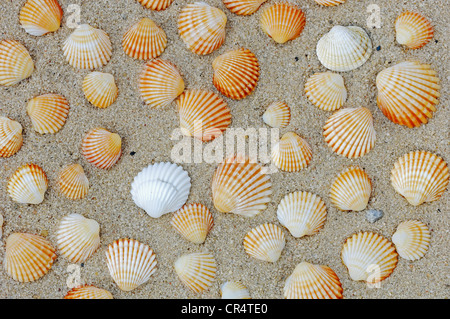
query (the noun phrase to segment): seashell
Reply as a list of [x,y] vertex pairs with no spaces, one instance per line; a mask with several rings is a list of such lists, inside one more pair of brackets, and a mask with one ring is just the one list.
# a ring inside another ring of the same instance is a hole
[[222,299],[251,299],[251,297],[248,290],[242,283],[233,281],[228,281],[221,285],[221,293]]
[[213,226],[214,225],[213,218],[211,213],[207,207],[201,204],[190,204],[184,206],[175,213],[171,220],[171,225],[187,240],[197,244],[202,244],[205,240],[207,235]]
[[436,76],[436,71],[432,70],[430,65],[422,64],[419,62],[407,61],[395,65],[382,71],[377,75],[376,82],[378,91],[377,100],[378,106],[386,117],[396,124],[405,125],[411,128],[416,127],[428,122],[428,118],[432,118],[433,114],[439,101],[440,93],[439,79]]
[[67,166],[59,173],[57,181],[60,190],[63,195],[70,199],[83,199],[88,192],[89,188],[89,182],[87,178],[81,165],[77,164],[73,164]]
[[167,61],[160,59],[155,59],[147,62],[140,76],[139,85],[139,90],[142,97],[147,104],[153,107],[164,107],[168,105],[178,96],[183,92],[185,87],[184,82],[180,74],[174,65]]
[[6,117],[0,117],[0,157],[9,157],[13,155],[19,151],[23,143],[22,128],[21,124],[17,122]]
[[366,32],[362,28],[355,26],[350,26],[346,27],[342,26],[334,26],[331,30],[320,39],[317,44],[316,50],[318,58],[322,65],[333,71],[351,71],[363,65],[369,58],[372,52],[372,44],[370,39]]
[[111,132],[103,128],[96,128],[90,130],[83,139],[82,146],[82,152],[87,161],[99,168],[108,169],[112,167],[119,159],[121,155],[121,139],[119,135]]
[[370,196],[372,187],[370,178],[361,168],[354,166],[350,166],[340,173],[338,177],[334,181],[331,187],[330,195],[332,204],[342,211],[360,211],[366,209]]
[[315,2],[322,6],[336,6],[345,2],[347,0],[315,0]]
[[211,141],[224,132],[231,122],[231,117],[230,110],[225,101],[215,93],[201,90],[186,90],[177,100],[177,105],[179,113],[181,130],[185,136],[192,136],[201,140],[202,141]]
[[217,90],[227,97],[238,100],[244,98],[253,92],[256,87],[259,76],[259,64],[255,55],[250,51],[246,49],[241,49],[239,50],[229,51],[215,58],[212,65],[214,70],[213,83]]
[[167,45],[167,37],[163,29],[158,26],[149,18],[144,18],[132,26],[123,36],[122,45],[126,54],[135,59],[146,60],[158,57],[165,49]]
[[293,132],[288,132],[283,135],[278,143],[273,147],[271,157],[272,155],[272,161],[276,167],[284,171],[292,172],[300,170],[308,166],[312,158],[312,152],[311,148],[307,142],[302,138]]
[[56,234],[57,244],[58,248],[62,255],[73,263],[81,263],[85,261],[97,250],[100,245],[100,239],[99,232],[100,228],[98,223],[92,219],[88,219],[79,214],[71,214],[66,216],[62,219]]
[[12,86],[29,77],[30,77],[34,69],[34,63],[27,49],[20,43],[14,40],[2,40],[0,43],[0,85],[8,86]]
[[321,73],[316,73],[308,79],[305,85],[305,92],[307,97],[311,103],[319,108],[319,109],[327,111],[334,111],[342,107],[347,97],[347,92],[344,83],[343,77],[339,74],[331,72],[325,72]]
[[295,5],[290,3],[276,3],[265,9],[261,15],[260,24],[264,32],[272,38],[276,43],[284,43],[290,40],[294,40],[295,38],[299,37],[304,28],[306,21],[303,11]]
[[404,258],[408,260],[417,260],[423,257],[428,250],[431,238],[431,234],[426,224],[420,221],[416,220],[411,220],[400,223],[392,237],[392,241],[394,244],[399,255]]
[[6,239],[6,250],[3,263],[5,271],[15,280],[21,282],[29,282],[37,280],[45,275],[50,269],[57,256],[54,249],[49,241],[40,236],[26,233],[13,233]]
[[42,168],[34,164],[25,164],[17,169],[10,179],[7,186],[7,190],[13,201],[26,204],[40,204],[44,199],[44,195],[48,186],[48,180],[46,175]]
[[186,202],[190,192],[191,183],[189,175],[181,166],[168,162],[159,162],[161,163],[152,164],[145,168],[135,177],[131,187],[131,194],[135,204],[146,211],[149,216],[156,218],[168,213],[174,212],[181,208]]
[[417,13],[406,11],[398,16],[395,22],[396,35],[396,39],[398,43],[406,46],[411,49],[418,49],[422,47],[428,43],[433,37],[434,33],[433,28],[430,22],[423,16]]
[[102,289],[96,287],[92,285],[82,285],[84,286],[76,287],[74,288],[69,291],[64,298],[65,299],[114,299],[112,295],[109,291]]
[[31,119],[34,130],[41,134],[51,133],[55,133],[59,131],[65,123],[69,112],[69,103],[64,96],[57,94],[45,94],[34,98],[29,101],[26,110]]
[[290,108],[286,103],[282,102],[275,102],[269,105],[269,106],[263,115],[263,121],[268,125],[275,128],[283,128],[289,125],[291,116]]
[[376,133],[373,124],[373,118],[370,110],[364,107],[357,108],[348,108],[339,110],[331,115],[326,122],[323,133],[325,141],[332,150],[339,155],[349,158],[356,158],[361,157],[368,153],[374,146],[376,139]]
[[27,33],[36,36],[41,36],[59,29],[63,12],[57,0],[28,0],[22,8],[20,12],[20,23]]
[[209,288],[212,284],[215,278],[216,272],[216,263],[214,257],[208,252],[204,252],[202,253],[198,253],[186,254],[178,258],[174,265],[175,270],[180,280],[190,289],[195,292],[200,293]]
[[348,238],[345,243],[341,252],[341,257],[344,264],[348,269],[351,279],[357,281],[366,281],[372,284],[377,283],[385,279],[392,273],[396,266],[398,261],[398,255],[393,244],[381,235],[370,232],[360,232]]
[[263,261],[276,262],[279,258],[285,246],[285,236],[281,228],[273,224],[266,223],[255,228],[248,232],[243,241],[245,252],[252,257]]
[[271,189],[271,184],[269,176],[264,173],[263,168],[258,163],[250,162],[249,158],[241,159],[236,156],[225,161],[219,165],[214,174],[212,181],[212,193],[214,205],[217,210],[221,212],[229,212],[248,217],[252,217],[266,209],[267,205],[270,201]]
[[126,291],[130,291],[147,282],[150,278],[157,268],[157,264],[156,255],[150,247],[133,239],[120,239],[107,246],[106,257],[107,265],[111,276],[121,290]]
[[343,299],[343,290],[341,282],[335,272],[328,266],[315,265],[307,262],[302,262],[296,266],[295,271],[287,278],[284,288],[284,297],[287,299]]
[[209,5],[204,2],[194,2],[196,3],[186,5],[181,11],[178,20],[178,29],[180,36],[188,48],[193,52],[200,55],[205,55],[210,53],[219,48],[223,43],[225,39],[225,27],[227,20],[225,13],[219,9]]
[[404,155],[397,160],[391,172],[391,182],[393,187],[400,195],[404,196],[411,205],[417,206],[425,202],[430,202],[438,200],[445,191],[449,183],[449,171],[447,163],[440,157],[429,152],[421,151],[415,151]]
[[87,100],[92,104],[97,107],[102,108],[106,108],[115,102],[118,95],[118,89],[115,83],[114,76],[108,73],[92,72],[84,78],[82,86],[84,94]]
[[295,192],[287,195],[283,198],[278,206],[277,213],[277,217],[281,224],[287,228],[294,237],[299,238],[308,235],[314,235],[322,228],[325,222],[327,214],[325,203],[317,195],[307,192]]
[[164,10],[170,6],[173,1],[174,0],[136,0],[140,3],[146,8],[158,11]]
[[223,0],[224,5],[232,12],[239,15],[250,15],[257,11],[262,4],[268,0]]
[[94,69],[102,66],[108,63],[112,54],[112,46],[108,34],[102,30],[94,28],[86,24],[82,24],[65,40],[63,47],[64,55],[66,57],[66,61],[75,68],[84,69]]

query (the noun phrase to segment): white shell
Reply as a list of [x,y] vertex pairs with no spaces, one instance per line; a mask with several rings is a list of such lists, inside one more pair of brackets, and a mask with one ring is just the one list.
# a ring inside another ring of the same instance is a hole
[[426,224],[420,221],[416,220],[410,220],[401,223],[397,228],[396,232],[392,235],[392,241],[394,244],[399,255],[403,258],[410,260],[417,260],[423,257],[428,250],[431,238],[431,233]]
[[250,256],[259,260],[275,263],[280,257],[286,242],[285,236],[281,228],[277,225],[266,223],[254,228],[247,233],[243,241],[245,252]]
[[228,281],[221,285],[221,291],[222,299],[251,299],[251,297],[248,290],[242,283],[233,281]]

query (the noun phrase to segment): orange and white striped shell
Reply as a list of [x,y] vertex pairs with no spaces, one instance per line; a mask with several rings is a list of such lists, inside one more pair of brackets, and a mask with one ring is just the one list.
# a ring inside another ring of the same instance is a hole
[[183,283],[186,286],[194,292],[200,293],[209,288],[212,284],[215,278],[217,269],[215,260],[213,255],[208,252],[204,252],[200,253],[192,253],[183,255],[177,259],[174,265],[175,270],[179,278]]
[[42,168],[34,164],[25,164],[17,169],[10,179],[7,186],[7,190],[13,201],[25,204],[40,204],[44,200],[44,196],[48,186],[48,180],[46,175]]
[[272,161],[275,166],[284,171],[291,172],[299,171],[304,168],[308,166],[312,158],[312,151],[310,146],[307,141],[302,138],[294,132],[288,132],[283,135],[278,143],[273,147],[272,152]]
[[55,133],[59,131],[65,123],[70,109],[69,103],[65,97],[59,94],[43,94],[45,95],[37,96],[29,101],[26,108],[27,112],[31,119],[34,130],[41,134],[51,133]]
[[406,11],[398,16],[395,22],[396,35],[396,39],[398,43],[406,46],[411,49],[418,49],[422,47],[428,43],[433,37],[434,33],[433,28],[431,24],[425,17],[420,14],[414,12]]
[[394,244],[398,253],[401,257],[411,261],[420,259],[425,255],[429,247],[431,238],[431,233],[426,224],[420,221],[416,220],[409,220],[399,224],[395,232],[392,237],[392,241]]
[[28,0],[22,8],[20,12],[19,20],[21,25],[25,30],[28,33],[35,36],[41,36],[59,29],[63,12],[57,0]]
[[87,161],[99,168],[108,169],[112,167],[119,159],[122,153],[121,146],[121,139],[118,134],[109,132],[109,131],[103,128],[94,128],[87,133],[82,142],[82,153]]
[[140,3],[145,7],[152,10],[159,11],[164,10],[169,7],[174,0],[136,0]]
[[106,108],[115,102],[118,95],[118,89],[115,83],[114,76],[108,73],[94,72],[87,74],[83,81],[82,86],[83,91],[86,98],[90,103],[99,108]]
[[175,229],[178,232],[186,239],[191,242],[198,244],[202,244],[205,240],[209,232],[212,228],[214,224],[213,217],[211,213],[207,207],[201,204],[189,204],[184,206],[175,213],[172,218],[170,223]]
[[325,72],[321,73],[316,73],[309,78],[305,84],[305,92],[306,96],[312,104],[318,107],[319,109],[327,111],[335,111],[342,107],[347,97],[347,91],[344,84],[344,79],[340,74],[331,72]]
[[248,255],[259,260],[275,263],[280,257],[286,242],[285,236],[281,228],[273,224],[266,223],[255,228],[248,232],[244,238],[243,243],[245,251]]
[[250,15],[257,11],[262,4],[268,0],[223,0],[224,5],[232,12],[239,15]]
[[222,284],[220,288],[221,292],[221,298],[224,299],[251,299],[250,293],[249,292],[246,286],[239,282],[233,281],[228,281],[223,284]]
[[58,176],[57,181],[60,191],[64,196],[70,199],[81,199],[85,197],[88,192],[89,188],[89,181],[85,174],[83,169],[81,165],[77,164],[73,164],[65,167],[61,170]]
[[336,6],[345,2],[347,0],[315,0],[316,3],[322,6]]
[[283,128],[290,124],[291,112],[289,107],[286,103],[282,102],[275,102],[269,105],[269,106],[263,115],[263,121],[268,125],[275,128]]
[[30,77],[34,69],[34,63],[27,49],[20,43],[14,40],[2,40],[0,43],[0,85],[8,86],[12,86],[29,77]]
[[96,287],[92,285],[84,285],[82,286],[73,288],[65,295],[64,299],[114,299],[112,295],[109,291],[99,288]]
[[22,125],[19,123],[6,117],[0,116],[0,157],[10,157],[18,152],[22,146],[23,142],[22,129]]

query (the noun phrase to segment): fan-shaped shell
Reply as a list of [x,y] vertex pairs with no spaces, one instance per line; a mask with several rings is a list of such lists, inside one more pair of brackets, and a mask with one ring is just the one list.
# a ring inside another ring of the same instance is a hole
[[250,15],[257,11],[262,4],[268,0],[223,0],[223,2],[228,9],[232,12],[239,15]]
[[20,43],[14,40],[2,40],[0,43],[0,85],[11,86],[31,76],[34,69],[34,63],[27,49]]
[[22,130],[22,125],[19,123],[6,117],[0,117],[0,157],[9,157],[13,155],[19,151],[23,143]]
[[102,108],[106,108],[114,103],[118,95],[118,89],[115,83],[114,76],[108,73],[93,72],[90,73],[84,78],[82,86],[84,94],[87,100],[92,104],[97,107]]
[[174,265],[175,270],[180,280],[190,289],[195,292],[200,293],[209,288],[212,284],[215,278],[216,272],[216,263],[213,255],[208,252],[204,252],[202,253],[193,253],[184,255],[178,258]]
[[305,92],[307,97],[312,104],[325,111],[334,111],[342,107],[347,97],[347,91],[345,87],[343,77],[339,74],[331,72],[325,72],[321,73],[316,73],[308,79],[305,85]]
[[279,258],[285,246],[285,236],[281,228],[273,224],[263,224],[248,232],[243,241],[245,252],[252,257],[263,261],[276,262]]
[[22,8],[20,12],[20,23],[27,33],[36,36],[41,36],[59,29],[63,12],[57,0],[28,0]]
[[82,152],[87,161],[99,168],[108,169],[112,167],[119,159],[122,153],[121,146],[121,139],[118,134],[109,132],[109,131],[103,128],[96,128],[89,131],[84,138],[82,144]]
[[81,199],[85,197],[88,192],[89,188],[89,182],[87,178],[81,165],[77,164],[73,164],[67,166],[62,169],[58,176],[57,182],[60,190],[63,195],[70,199]]
[[417,260],[423,257],[428,250],[431,238],[431,234],[426,224],[420,221],[416,220],[409,220],[399,224],[396,231],[392,237],[392,241],[394,244],[399,255],[404,258],[410,260]]
[[176,212],[173,216],[171,220],[171,225],[187,240],[197,244],[202,244],[205,240],[207,235],[213,226],[213,217],[211,213],[207,207],[201,204],[190,204],[184,206]]
[[315,0],[315,2],[322,6],[336,6],[345,2],[347,0]]
[[269,106],[263,115],[263,119],[266,124],[272,127],[277,128],[283,128],[289,125],[291,116],[290,108],[286,103],[282,102],[275,102],[269,105]]
[[228,281],[221,285],[221,293],[222,299],[251,299],[251,297],[248,290],[242,283],[233,281]]
[[34,129],[41,134],[51,133],[55,133],[59,131],[65,123],[69,112],[69,103],[65,97],[59,94],[45,94],[34,98],[29,101],[26,110],[31,119],[32,123]]
[[173,1],[174,0],[136,0],[140,3],[145,7],[152,10],[159,11],[164,10],[170,6]]
[[276,167],[280,168],[281,170],[291,172],[298,171],[308,166],[312,158],[312,151],[310,145],[302,138],[293,132],[286,132],[272,150],[272,161]]
[[96,287],[92,285],[83,285],[85,286],[76,287],[72,289],[68,292],[64,298],[65,299],[114,299],[112,295],[109,291],[102,289]]
[[434,33],[433,28],[430,22],[423,16],[417,13],[413,12],[406,11],[399,15],[395,21],[396,37],[397,42],[401,44],[406,46],[411,49],[418,49],[422,47],[428,43],[433,37]]
[[48,186],[48,180],[46,175],[42,168],[34,164],[25,164],[17,169],[10,179],[7,186],[8,193],[15,202],[27,204],[40,204],[44,200],[44,196]]

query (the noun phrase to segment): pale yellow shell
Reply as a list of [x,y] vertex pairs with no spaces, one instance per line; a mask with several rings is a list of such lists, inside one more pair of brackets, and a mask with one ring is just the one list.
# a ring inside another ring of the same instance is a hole
[[102,289],[96,287],[92,285],[83,285],[85,286],[76,287],[72,289],[65,295],[64,299],[114,299],[112,295],[109,291]]
[[248,232],[244,238],[243,243],[245,251],[248,255],[259,260],[275,263],[280,257],[286,242],[285,236],[281,228],[273,224],[266,223],[255,228]]
[[0,116],[0,157],[9,157],[13,155],[19,151],[22,146],[23,142],[22,129],[22,125],[19,123],[6,117]]
[[223,284],[222,284],[220,288],[221,290],[221,298],[224,299],[251,299],[251,297],[248,290],[242,283],[233,281],[228,281]]
[[169,7],[174,0],[136,0],[140,3],[145,7],[156,11],[164,10]]
[[197,244],[201,244],[205,241],[206,237],[214,224],[213,217],[211,213],[207,207],[201,204],[190,204],[184,206],[175,213],[172,218],[170,223],[183,237],[189,241]]
[[22,8],[20,12],[19,20],[21,25],[25,30],[28,33],[35,36],[41,36],[59,29],[63,12],[57,0],[28,0]]
[[267,109],[263,115],[263,121],[268,125],[275,128],[283,128],[289,125],[291,116],[290,108],[286,103],[282,102],[272,102]]
[[345,2],[347,0],[315,0],[315,2],[322,6],[336,6]]
[[115,83],[114,76],[108,73],[92,72],[87,75],[84,79],[82,84],[82,88],[85,96],[88,101],[95,106],[101,108],[106,108],[115,102],[118,95],[118,89]]
[[262,4],[268,0],[223,0],[223,2],[228,9],[232,12],[239,15],[250,15],[257,11]]
[[343,77],[339,74],[331,72],[325,72],[321,73],[316,73],[309,78],[305,84],[305,94],[311,103],[321,109],[327,111],[334,111],[342,107],[347,97],[347,91],[345,87]]
[[81,165],[77,164],[73,164],[67,166],[62,169],[58,176],[57,182],[61,193],[65,196],[70,199],[81,199],[85,197],[88,192],[89,188],[89,182],[87,178]]
[[177,259],[174,265],[175,270],[180,280],[190,289],[195,292],[200,293],[209,288],[212,284],[215,278],[217,267],[213,255],[208,252],[201,253],[195,253],[183,255]]
[[398,253],[401,257],[411,261],[420,259],[425,255],[429,247],[431,238],[431,233],[426,224],[420,221],[416,220],[409,220],[399,224],[396,231],[392,237],[392,241],[394,244]]
[[2,40],[0,43],[0,85],[11,86],[31,76],[34,69],[34,63],[27,49],[20,43],[14,40]]
[[65,97],[59,94],[45,94],[40,96],[39,96],[32,99],[28,102],[26,110],[32,122],[33,128],[35,130],[41,134],[51,133],[55,133],[59,131],[65,123],[70,109],[69,103]]
[[433,37],[434,33],[433,28],[430,22],[423,16],[419,14],[414,12],[406,11],[398,16],[395,22],[396,35],[396,39],[398,43],[406,46],[411,49],[418,49],[422,47],[428,43]]
[[108,169],[112,167],[119,159],[122,153],[121,146],[121,139],[118,134],[109,132],[108,130],[101,128],[96,128],[89,131],[84,138],[82,144],[82,153],[87,161],[99,168]]
[[275,166],[284,171],[292,172],[299,171],[304,168],[308,166],[312,158],[312,151],[310,146],[307,141],[302,138],[293,132],[288,132],[283,135],[278,143],[273,147],[272,152],[272,161]]
[[17,169],[10,179],[7,186],[7,190],[13,201],[26,204],[40,204],[44,200],[44,196],[48,186],[48,180],[46,175],[42,168],[34,164],[25,164]]

